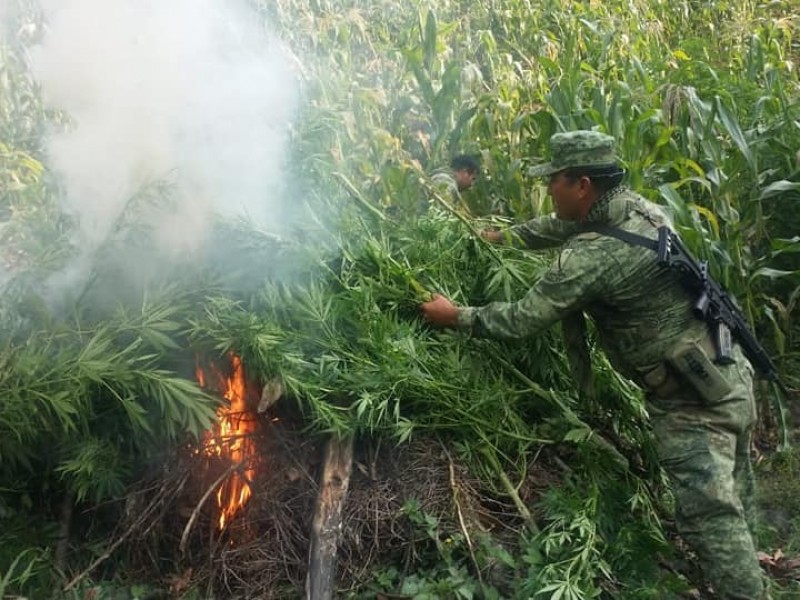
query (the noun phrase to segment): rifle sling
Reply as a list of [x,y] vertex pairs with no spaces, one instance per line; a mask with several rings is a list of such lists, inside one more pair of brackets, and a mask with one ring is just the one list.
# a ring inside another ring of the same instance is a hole
[[[656,252],[660,251],[658,241],[602,223],[588,223],[581,226],[581,232],[593,232],[616,238],[628,244],[645,248]],[[766,365],[760,361],[753,362],[757,367],[769,380],[774,381],[787,398],[789,397],[789,387],[778,376],[777,372],[768,357],[766,357]],[[745,348],[745,353],[752,362],[753,359],[748,352],[748,348]]]
[[598,223],[590,223],[582,225],[581,232],[593,232],[616,238],[628,244],[642,247],[658,252],[658,241],[644,236],[623,230],[606,224]]

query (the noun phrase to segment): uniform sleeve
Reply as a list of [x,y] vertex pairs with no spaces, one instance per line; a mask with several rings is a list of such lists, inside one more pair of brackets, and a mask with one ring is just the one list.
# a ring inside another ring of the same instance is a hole
[[453,176],[448,173],[436,173],[431,176],[431,181],[438,191],[442,192],[446,192],[450,194],[457,193],[458,190],[456,182]]
[[475,336],[504,339],[523,338],[537,334],[568,315],[582,309],[590,303],[603,297],[608,291],[610,270],[613,264],[600,244],[578,240],[564,249],[545,275],[536,283],[522,299],[513,303],[492,303],[482,307],[466,307],[459,309],[459,328],[470,330]]
[[544,249],[561,245],[571,236],[577,232],[578,226],[576,222],[560,219],[553,214],[535,218],[527,222],[511,227],[510,231],[517,237],[522,240],[524,246],[530,249]]

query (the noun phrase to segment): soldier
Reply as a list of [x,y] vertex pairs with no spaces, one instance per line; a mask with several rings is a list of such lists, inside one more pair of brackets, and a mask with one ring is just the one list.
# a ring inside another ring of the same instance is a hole
[[472,187],[479,174],[480,168],[478,161],[474,156],[463,154],[454,157],[451,161],[450,166],[450,171],[435,173],[432,177],[433,182],[444,187],[452,194],[458,194],[466,191]]
[[[455,205],[466,207],[461,195],[472,187],[480,172],[480,167],[477,159],[473,155],[462,154],[454,157],[451,161],[449,170],[436,172],[430,178],[437,189],[449,195],[448,199]],[[426,200],[422,209],[423,213],[428,207],[428,201]]]
[[[557,321],[588,315],[595,322],[601,344],[615,368],[645,390],[660,462],[671,480],[676,504],[676,521],[680,534],[698,555],[705,574],[719,598],[760,600],[765,597],[764,585],[746,516],[754,479],[748,450],[755,416],[751,366],[737,344],[733,349],[734,364],[714,365],[715,352],[707,324],[692,315],[692,302],[677,272],[660,267],[655,253],[612,236],[587,230],[599,223],[656,240],[658,226],[671,225],[663,210],[622,185],[623,172],[617,164],[612,137],[591,130],[556,134],[550,140],[552,162],[530,169],[531,176],[547,176],[556,214],[510,228],[530,249],[564,245],[556,262],[522,299],[512,303],[494,303],[480,307],[458,307],[439,294],[420,307],[424,317],[434,325],[468,330],[477,336],[505,339],[534,336]],[[689,350],[714,379],[714,385],[698,389],[676,369],[674,358]],[[485,237],[496,242],[509,238],[504,232],[484,232]]]

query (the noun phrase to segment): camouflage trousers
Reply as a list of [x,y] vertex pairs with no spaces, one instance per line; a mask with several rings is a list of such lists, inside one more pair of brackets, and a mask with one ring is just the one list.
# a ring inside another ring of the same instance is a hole
[[754,480],[749,451],[752,430],[756,416],[752,384],[752,369],[736,345],[734,349],[735,364],[718,368],[733,390],[713,404],[703,399],[687,383],[665,397],[648,396],[648,408],[651,416],[660,462],[671,480],[676,506],[676,523],[680,534],[698,556],[705,575],[720,598],[731,599],[761,600],[767,596],[748,522],[752,524]]

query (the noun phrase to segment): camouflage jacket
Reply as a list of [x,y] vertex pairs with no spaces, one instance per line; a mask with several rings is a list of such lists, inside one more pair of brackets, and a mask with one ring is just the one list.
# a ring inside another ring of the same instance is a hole
[[[450,170],[440,170],[431,175],[431,183],[434,189],[441,195],[443,199],[457,206],[463,204],[460,192],[455,178]],[[425,213],[432,204],[431,198],[423,198],[420,203],[419,208],[419,214]]]
[[445,191],[452,195],[455,195],[459,193],[456,181],[451,171],[440,170],[431,175],[431,180],[434,186],[441,191]]
[[431,181],[435,189],[444,196],[444,199],[449,201],[456,205],[462,204],[461,195],[457,183],[452,171],[437,171],[431,177]]
[[562,245],[569,237],[576,234],[579,230],[580,226],[577,222],[560,219],[553,214],[535,218],[525,223],[514,226],[509,229],[513,239],[521,241],[523,246],[533,250],[549,248]]
[[[553,216],[535,220],[515,229],[530,247],[552,246],[560,238],[566,240],[558,257],[546,273],[521,300],[513,303],[494,303],[481,307],[466,307],[459,309],[459,326],[481,337],[504,338],[521,338],[535,335],[556,322],[582,311],[594,320],[602,345],[615,368],[641,385],[643,376],[661,363],[666,353],[685,335],[700,340],[707,335],[706,324],[692,317],[690,296],[680,283],[679,273],[658,266],[656,253],[598,233],[581,231],[577,223],[560,221]],[[658,227],[670,222],[661,208],[620,185],[596,201],[585,221],[603,223],[655,239]]]

